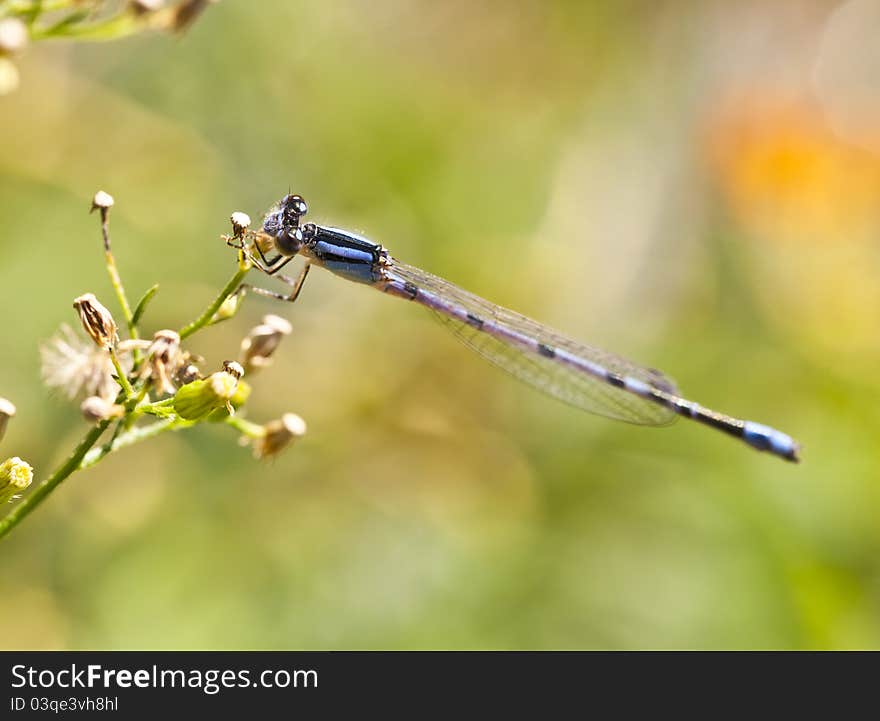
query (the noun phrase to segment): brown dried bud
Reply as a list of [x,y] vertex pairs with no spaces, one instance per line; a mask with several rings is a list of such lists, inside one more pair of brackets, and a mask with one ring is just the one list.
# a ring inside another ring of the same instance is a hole
[[161,9],[164,4],[164,0],[130,0],[129,5],[133,13],[138,16],[155,12]]
[[87,293],[74,300],[73,306],[79,313],[82,324],[86,332],[99,347],[106,348],[114,346],[118,341],[118,334],[116,324],[108,309],[102,305],[92,293]]
[[16,54],[25,48],[28,42],[28,32],[27,27],[24,22],[17,18],[10,17],[0,20],[0,55],[11,55]]
[[182,0],[173,10],[171,20],[171,27],[174,31],[183,32],[187,30],[195,21],[202,12],[210,5],[218,0]]
[[175,331],[166,329],[158,331],[154,334],[154,339],[148,350],[148,369],[153,379],[156,388],[162,393],[174,394],[176,390],[170,378],[180,363],[180,335]]
[[178,386],[186,385],[203,377],[198,367],[192,363],[189,364],[181,365],[174,374],[174,380]]
[[261,324],[253,328],[243,340],[241,346],[241,359],[244,366],[249,372],[266,366],[271,363],[271,358],[284,336],[290,334],[292,330],[290,323],[279,316],[270,314],[263,317]]
[[116,418],[121,417],[124,413],[124,409],[121,405],[115,404],[108,400],[97,396],[92,396],[85,399],[80,406],[80,410],[83,416],[88,420],[92,422],[97,422],[111,418]]
[[0,398],[0,440],[3,437],[10,418],[14,416],[16,412],[16,407],[11,402],[4,398]]
[[264,435],[254,441],[253,445],[255,458],[264,458],[275,455],[306,433],[306,422],[299,416],[292,413],[286,413],[279,419],[268,422],[264,426]]

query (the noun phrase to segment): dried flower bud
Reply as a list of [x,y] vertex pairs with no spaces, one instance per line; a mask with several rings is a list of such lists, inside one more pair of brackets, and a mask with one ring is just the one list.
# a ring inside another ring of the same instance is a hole
[[252,441],[255,458],[264,458],[275,455],[306,433],[306,423],[301,417],[293,413],[285,413],[281,419],[270,421],[263,426],[264,435]]
[[129,6],[134,14],[138,16],[155,12],[161,9],[164,4],[164,0],[129,0]]
[[145,368],[152,378],[155,386],[160,393],[173,394],[176,390],[170,378],[174,373],[174,369],[178,367],[180,359],[180,335],[175,331],[166,329],[158,331],[154,334],[154,339],[148,350],[148,363]]
[[0,398],[0,439],[2,439],[4,435],[10,418],[14,416],[16,412],[16,408],[13,403],[4,398]]
[[249,216],[243,212],[237,211],[230,216],[230,220],[233,230],[233,234],[235,238],[240,238],[251,225],[251,220]]
[[175,371],[174,380],[177,385],[180,386],[186,385],[203,377],[198,367],[192,363],[188,364],[182,365]]
[[244,366],[250,372],[271,364],[271,358],[284,336],[290,334],[292,327],[288,321],[276,315],[269,314],[264,317],[261,324],[253,328],[243,340],[241,346],[241,359]]
[[85,399],[80,406],[80,410],[85,419],[92,422],[97,422],[112,418],[118,418],[125,414],[123,406],[114,403],[110,400],[96,396],[92,396]]
[[173,8],[170,24],[173,31],[180,32],[184,32],[191,26],[202,12],[210,5],[218,0],[184,0]]
[[231,400],[237,391],[239,377],[230,372],[223,370],[214,373],[206,379],[196,380],[180,388],[175,395],[173,404],[176,413],[185,420],[201,420],[216,409],[224,407],[231,416],[234,412]]
[[114,201],[113,197],[104,191],[100,190],[94,195],[91,208],[92,212],[97,209],[108,210],[114,205]]
[[81,321],[86,332],[99,347],[103,348],[112,347],[118,340],[117,326],[111,314],[97,299],[93,293],[87,293],[74,300],[73,307],[79,312]]
[[11,55],[16,54],[25,48],[28,42],[28,33],[26,25],[20,19],[11,17],[0,20],[0,55]]
[[0,464],[0,503],[5,503],[15,497],[15,495],[27,488],[31,484],[33,477],[33,470],[30,465],[18,457],[11,457]]

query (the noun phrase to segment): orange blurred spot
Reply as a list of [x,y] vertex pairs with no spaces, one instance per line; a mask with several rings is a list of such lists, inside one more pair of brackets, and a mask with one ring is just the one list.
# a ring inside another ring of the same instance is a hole
[[880,227],[880,156],[862,148],[853,146],[836,136],[826,123],[820,109],[811,103],[781,105],[771,98],[751,97],[730,104],[713,118],[709,132],[709,152],[715,174],[737,219],[751,234],[767,239],[823,243],[867,240]]

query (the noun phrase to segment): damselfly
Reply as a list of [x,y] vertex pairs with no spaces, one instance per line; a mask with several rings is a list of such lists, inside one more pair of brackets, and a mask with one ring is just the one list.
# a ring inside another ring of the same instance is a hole
[[[389,294],[427,307],[449,326],[461,340],[496,365],[543,392],[583,410],[635,424],[666,425],[681,415],[741,439],[752,447],[791,461],[798,461],[799,446],[790,436],[767,426],[718,413],[681,397],[674,382],[657,370],[645,368],[620,357],[570,339],[540,323],[492,303],[420,269],[397,261],[381,246],[349,231],[300,221],[308,209],[303,197],[288,194],[265,216],[260,231],[239,231],[226,242],[243,250],[258,268],[292,286],[287,295],[255,287],[253,291],[290,302],[296,300],[312,263],[348,280],[366,284]],[[306,263],[296,280],[278,272],[297,255],[305,256]]]

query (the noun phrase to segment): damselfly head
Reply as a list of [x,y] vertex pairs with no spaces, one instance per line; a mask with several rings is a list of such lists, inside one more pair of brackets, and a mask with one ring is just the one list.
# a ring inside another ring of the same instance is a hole
[[307,240],[300,226],[300,220],[308,211],[307,204],[301,196],[293,194],[287,194],[278,203],[264,218],[262,230],[274,238],[277,250],[283,255],[288,256],[296,255]]
[[301,196],[293,194],[287,194],[280,202],[280,208],[285,212],[285,219],[295,225],[298,224],[298,219],[308,213],[308,207],[305,201]]

